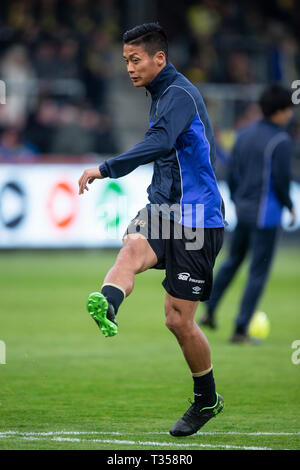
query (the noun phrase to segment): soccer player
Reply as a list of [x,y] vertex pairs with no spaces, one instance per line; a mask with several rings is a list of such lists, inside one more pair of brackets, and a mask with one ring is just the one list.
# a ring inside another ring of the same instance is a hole
[[[133,291],[135,275],[150,268],[165,269],[166,275],[163,284],[166,291],[165,304],[166,325],[177,339],[192,375],[195,400],[184,415],[169,429],[172,436],[186,436],[195,433],[210,419],[222,411],[224,404],[223,398],[216,392],[209,345],[207,339],[194,320],[194,315],[199,302],[209,298],[212,285],[212,276],[215,259],[222,245],[224,228],[221,197],[218,189],[214,172],[215,149],[212,126],[200,93],[168,60],[168,44],[166,34],[157,23],[149,23],[134,27],[123,35],[123,54],[128,73],[134,87],[145,87],[151,94],[150,126],[143,140],[127,152],[105,161],[99,167],[85,170],[79,180],[79,194],[83,193],[95,179],[118,178],[131,172],[141,165],[154,162],[153,179],[148,189],[149,205],[141,210],[129,225],[123,239],[123,244],[114,265],[106,275],[100,292],[94,292],[88,296],[88,310],[106,337],[117,333],[118,327],[115,318],[121,303]],[[193,229],[197,244],[190,250],[188,241],[193,238],[185,229]],[[162,236],[165,220],[169,224],[170,236]]]
[[210,299],[206,303],[206,311],[198,324],[216,328],[215,313],[220,300],[249,251],[251,258],[248,278],[241,301],[231,341],[235,343],[251,343],[247,330],[252,316],[262,294],[268,278],[280,227],[283,207],[287,207],[291,215],[291,225],[295,224],[295,214],[289,194],[290,174],[291,140],[285,129],[292,116],[291,92],[279,85],[271,85],[262,93],[259,103],[263,114],[263,118],[243,129],[238,136],[232,152],[228,167],[228,181],[232,199],[235,204],[238,222],[233,234],[228,257],[220,269],[216,277]]

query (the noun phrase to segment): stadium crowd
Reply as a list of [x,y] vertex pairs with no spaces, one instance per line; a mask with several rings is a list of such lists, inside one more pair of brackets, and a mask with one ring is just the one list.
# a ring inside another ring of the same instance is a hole
[[[54,154],[115,153],[119,150],[114,137],[114,124],[108,104],[110,78],[116,73],[115,62],[119,60],[120,38],[123,30],[133,25],[125,23],[125,9],[134,3],[118,0],[2,0],[0,12],[0,78],[6,83],[7,105],[0,105],[0,159],[6,161],[14,158],[27,159],[36,154]],[[288,86],[300,75],[300,62],[299,29],[296,20],[296,1],[278,0],[270,3],[209,0],[187,0],[182,15],[182,2],[172,1],[172,12],[167,6],[166,0],[156,2],[157,18],[170,36],[172,62],[193,82],[246,85],[279,82]],[[243,118],[239,117],[236,122],[236,127],[256,117],[256,110],[253,106],[243,110]],[[295,125],[293,129],[295,139],[300,141],[299,125]],[[145,17],[144,21],[153,21],[152,17]]]
[[100,1],[96,2],[84,1],[31,0],[25,1],[1,1],[0,33],[0,77],[6,83],[7,104],[0,107],[0,118],[1,134],[0,147],[2,159],[7,160],[13,156],[26,156],[38,153],[72,154],[93,153],[109,153],[117,151],[115,141],[112,137],[112,123],[107,107],[107,85],[112,72],[112,44],[119,31],[117,27],[117,16],[113,3],[109,1]]

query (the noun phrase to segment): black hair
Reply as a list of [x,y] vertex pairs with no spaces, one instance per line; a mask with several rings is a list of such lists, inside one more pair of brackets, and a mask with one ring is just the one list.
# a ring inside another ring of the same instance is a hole
[[283,110],[289,108],[293,106],[291,98],[291,91],[277,84],[274,84],[265,89],[261,96],[259,100],[259,104],[263,113],[263,115],[267,118],[271,117],[274,113],[279,110]]
[[146,24],[139,25],[127,31],[123,35],[123,43],[126,44],[142,45],[148,54],[152,56],[159,51],[163,51],[166,57],[166,60],[168,60],[168,42],[166,34],[161,26],[157,23],[144,23]]

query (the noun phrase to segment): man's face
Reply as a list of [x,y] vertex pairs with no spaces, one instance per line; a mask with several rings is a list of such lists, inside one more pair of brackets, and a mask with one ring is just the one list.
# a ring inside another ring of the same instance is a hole
[[286,126],[287,126],[292,118],[293,114],[293,112],[292,108],[288,108],[282,111],[283,115],[283,125]]
[[290,121],[293,115],[293,111],[292,108],[289,107],[282,110],[278,110],[275,114],[277,124],[283,127],[286,127]]
[[158,52],[152,57],[148,54],[142,46],[133,45],[129,44],[125,44],[123,48],[123,56],[125,60],[127,66],[127,70],[129,75],[132,82],[135,87],[141,87],[149,85],[154,79],[166,64],[165,54],[161,51]]

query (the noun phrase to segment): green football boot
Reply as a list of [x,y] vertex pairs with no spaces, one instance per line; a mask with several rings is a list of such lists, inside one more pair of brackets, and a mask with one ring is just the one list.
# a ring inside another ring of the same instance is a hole
[[115,320],[115,315],[113,306],[109,303],[106,298],[102,293],[98,292],[93,292],[88,296],[87,305],[87,309],[90,314],[95,321],[105,337],[110,337],[116,335],[118,332],[118,326]]
[[173,436],[178,437],[183,436],[187,436],[191,435],[195,433],[207,422],[212,418],[216,416],[223,410],[224,406],[224,401],[222,396],[217,393],[216,396],[216,402],[213,406],[209,407],[202,407],[198,404],[194,402],[187,411],[172,427],[169,432]]

